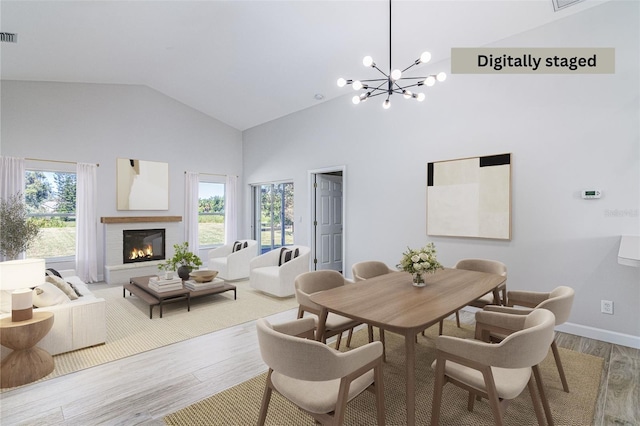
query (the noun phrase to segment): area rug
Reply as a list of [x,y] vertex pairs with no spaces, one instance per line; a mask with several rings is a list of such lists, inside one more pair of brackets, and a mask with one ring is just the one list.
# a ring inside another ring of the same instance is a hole
[[[560,348],[561,355],[571,392],[566,394],[562,389],[552,354],[540,366],[555,425],[592,425],[604,359]],[[165,425],[242,425],[255,424],[257,420],[266,378],[266,373],[178,411],[164,418]],[[391,333],[386,333],[387,361],[384,365],[385,408],[387,425],[406,425],[404,391],[404,343],[402,337]],[[419,336],[416,352],[416,424],[422,425],[429,424],[430,418],[434,376],[430,366],[435,357],[434,341],[438,327],[432,327],[425,337]],[[494,424],[491,412],[486,400],[477,401],[473,412],[467,411],[467,393],[449,383],[444,389],[441,411],[441,425],[469,426]],[[314,425],[313,419],[274,392],[270,403],[266,423],[270,425]],[[376,425],[375,402],[372,393],[366,392],[349,403],[345,420],[345,425]],[[507,425],[537,425],[529,393],[526,391],[510,403],[504,416]],[[457,328],[453,322],[446,321],[444,334],[462,337],[472,337],[473,333],[471,327]],[[352,348],[366,343],[366,330],[355,333]]]
[[294,298],[273,298],[250,288],[247,280],[233,284],[237,286],[237,300],[234,300],[232,291],[191,300],[191,311],[187,312],[186,301],[164,305],[163,318],[159,318],[159,308],[154,308],[153,319],[149,319],[149,307],[134,295],[130,296],[127,291],[124,299],[122,287],[111,287],[92,291],[96,296],[106,299],[107,340],[105,344],[54,356],[55,368],[53,372],[41,380],[45,380],[150,350],[287,310],[299,306]]

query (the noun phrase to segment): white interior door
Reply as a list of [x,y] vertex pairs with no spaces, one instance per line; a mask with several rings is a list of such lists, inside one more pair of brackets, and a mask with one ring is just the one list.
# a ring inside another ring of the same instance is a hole
[[315,187],[315,269],[320,270],[329,269],[343,272],[343,251],[342,247],[343,239],[343,178],[341,174],[316,174]]

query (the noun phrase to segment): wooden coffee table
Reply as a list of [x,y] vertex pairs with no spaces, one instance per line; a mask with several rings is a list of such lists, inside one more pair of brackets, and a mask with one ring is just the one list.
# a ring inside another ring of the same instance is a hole
[[221,293],[232,290],[234,293],[234,300],[237,300],[237,291],[235,286],[225,283],[221,286],[213,288],[192,291],[184,287],[182,289],[163,292],[157,292],[149,287],[149,279],[155,276],[143,276],[139,277],[134,277],[130,279],[130,284],[123,284],[123,297],[126,297],[126,292],[137,295],[143,302],[149,305],[149,315],[152,320],[153,306],[159,306],[160,310],[160,319],[163,315],[163,305],[167,303],[172,303],[177,301],[186,300],[188,312],[190,309],[190,303],[192,298]]

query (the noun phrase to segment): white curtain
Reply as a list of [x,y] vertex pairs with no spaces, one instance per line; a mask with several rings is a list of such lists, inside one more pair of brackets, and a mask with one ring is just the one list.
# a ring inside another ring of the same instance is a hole
[[[6,199],[22,191],[24,197],[25,185],[25,162],[24,158],[6,157],[0,157],[0,199]],[[9,260],[0,254],[0,261]],[[22,254],[18,257],[22,258],[25,254]]]
[[238,224],[237,211],[238,197],[237,192],[238,180],[237,176],[227,175],[226,180],[225,193],[225,240],[226,244],[231,244],[237,240],[237,222]]
[[193,253],[197,255],[199,250],[198,237],[198,220],[199,186],[199,174],[194,172],[185,172],[185,200],[184,217],[185,241],[187,241],[190,249]]
[[97,165],[91,164],[78,163],[76,167],[77,178],[76,195],[76,272],[79,278],[85,282],[90,283],[98,281],[97,268]]

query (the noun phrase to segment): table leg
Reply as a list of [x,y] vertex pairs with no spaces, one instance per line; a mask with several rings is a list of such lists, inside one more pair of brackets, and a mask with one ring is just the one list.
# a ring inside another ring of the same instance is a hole
[[415,340],[416,334],[410,331],[405,337],[406,367],[406,408],[407,426],[415,426]]
[[493,293],[494,301],[497,305],[501,305],[501,300],[500,293],[498,287],[497,287],[493,289]]
[[322,308],[319,318],[318,323],[318,327],[316,331],[316,340],[322,342],[323,340],[324,342],[323,337],[325,333],[326,324],[326,320],[328,315],[328,311],[326,308]]

